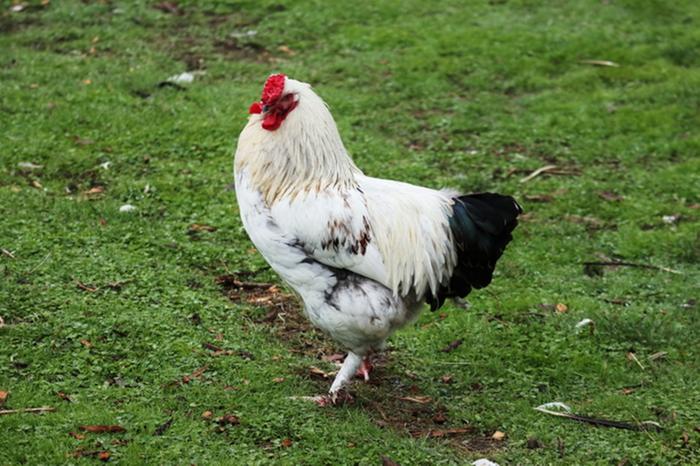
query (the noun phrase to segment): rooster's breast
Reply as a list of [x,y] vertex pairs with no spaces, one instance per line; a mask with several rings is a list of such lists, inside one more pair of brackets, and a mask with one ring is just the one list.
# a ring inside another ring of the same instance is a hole
[[305,241],[298,233],[285,227],[284,222],[280,223],[266,205],[260,192],[253,188],[244,173],[236,173],[236,192],[241,216],[245,229],[258,250],[283,280],[297,292],[304,302],[304,310],[310,321],[348,349],[361,354],[381,346],[386,338],[415,315],[419,307],[412,298],[400,297],[382,284],[372,279],[341,267],[335,267],[321,262],[308,251]]

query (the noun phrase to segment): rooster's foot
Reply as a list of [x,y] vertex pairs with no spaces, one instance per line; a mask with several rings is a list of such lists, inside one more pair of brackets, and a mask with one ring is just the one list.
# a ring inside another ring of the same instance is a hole
[[312,401],[320,407],[336,406],[340,406],[348,404],[352,404],[354,401],[354,397],[350,393],[345,390],[340,390],[324,395],[319,395],[311,398]]
[[374,366],[372,364],[369,356],[365,356],[362,361],[360,368],[356,370],[355,376],[358,377],[363,378],[365,382],[369,382],[369,375],[372,370]]

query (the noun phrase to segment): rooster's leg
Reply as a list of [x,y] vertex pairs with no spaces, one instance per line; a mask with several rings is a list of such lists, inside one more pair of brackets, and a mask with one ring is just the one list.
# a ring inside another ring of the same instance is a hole
[[365,382],[369,382],[369,375],[373,368],[369,354],[363,358],[360,366],[355,375],[363,378]]
[[329,393],[332,402],[335,403],[341,390],[350,383],[351,379],[363,363],[363,358],[353,352],[349,352],[342,365],[331,386]]

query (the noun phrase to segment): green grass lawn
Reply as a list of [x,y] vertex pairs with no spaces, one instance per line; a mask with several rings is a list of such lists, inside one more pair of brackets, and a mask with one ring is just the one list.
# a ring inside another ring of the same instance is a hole
[[[98,452],[121,464],[381,464],[383,455],[401,464],[463,464],[485,457],[502,464],[700,464],[700,115],[700,3],[693,0],[533,1],[529,0],[338,2],[287,1],[129,2],[30,1],[11,12],[11,2],[0,1],[0,313],[0,391],[10,392],[0,410],[50,406],[55,412],[0,415],[0,464],[99,463]],[[341,351],[297,316],[296,304],[245,236],[231,189],[233,149],[249,108],[272,71],[311,83],[330,106],[349,150],[365,173],[435,187],[449,186],[465,191],[493,190],[517,197],[527,212],[489,287],[469,295],[469,309],[450,303],[394,336],[371,384],[356,383],[354,405],[323,409],[289,397],[319,394],[330,386],[321,374],[334,366],[322,358]],[[629,422],[656,421],[664,430],[641,432],[593,426],[539,413],[532,408],[550,401],[566,402],[579,414]],[[231,279],[279,284],[271,289],[236,290]],[[192,83],[174,87],[163,81],[185,71],[200,71]],[[83,425],[120,425],[126,432],[94,433],[78,430]],[[584,266],[583,261],[619,261],[648,266]],[[522,182],[528,174],[549,164],[558,168]],[[576,332],[577,321],[592,319],[595,325]],[[439,351],[460,338],[464,343],[450,351]],[[137,210],[119,212],[126,203]]]

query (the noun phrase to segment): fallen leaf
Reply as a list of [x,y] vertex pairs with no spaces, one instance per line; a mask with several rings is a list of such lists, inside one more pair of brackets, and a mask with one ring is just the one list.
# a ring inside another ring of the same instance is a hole
[[43,189],[43,185],[38,181],[37,180],[33,180],[31,183],[31,186],[38,189]]
[[87,138],[82,138],[76,135],[73,139],[76,144],[83,146],[94,144],[94,140]]
[[173,418],[170,418],[162,424],[156,428],[153,435],[155,436],[159,436],[163,435],[163,433],[169,429],[173,422]]
[[497,431],[491,436],[493,440],[500,441],[501,441],[505,438],[506,434],[504,432],[500,431]]
[[489,460],[486,458],[480,458],[471,463],[472,466],[499,466],[499,464]]
[[685,302],[686,303],[681,304],[681,307],[685,309],[692,309],[697,303],[697,301],[693,299],[690,299]]
[[71,402],[73,401],[71,397],[65,393],[59,391],[58,393],[57,391],[57,396],[62,399],[66,401]]
[[278,47],[278,50],[290,56],[292,56],[296,55],[296,52],[295,52],[287,46],[286,45],[282,45]]
[[670,225],[674,225],[678,223],[678,222],[681,218],[681,215],[677,214],[673,215],[666,215],[662,216],[662,221],[666,224]]
[[208,411],[204,411],[201,416],[203,418],[201,419],[208,420],[210,419],[214,416],[213,415],[212,411],[206,410]]
[[240,424],[240,421],[238,417],[231,414],[225,414],[225,415],[218,418],[214,421],[220,425],[235,425]]
[[595,323],[592,319],[588,318],[585,318],[578,322],[575,326],[575,331],[579,331],[586,327],[590,328],[589,329],[590,334],[593,335],[595,331]]
[[681,439],[685,448],[689,446],[689,436],[687,432],[685,431],[684,430],[681,436]]
[[93,187],[87,191],[84,192],[85,195],[95,195],[102,194],[104,191],[104,187],[102,186],[95,186]]
[[287,438],[286,438],[281,441],[281,446],[285,448],[287,448],[291,447],[293,443],[291,439]]
[[630,351],[626,354],[626,356],[627,360],[635,362],[642,370],[645,370],[645,368],[641,363],[634,352]]
[[382,462],[382,466],[399,466],[401,465],[387,456],[386,455],[382,455],[381,458]]
[[18,168],[26,170],[37,170],[42,168],[44,166],[36,164],[35,164],[31,162],[20,162],[17,164]]
[[618,194],[608,191],[603,191],[598,193],[598,196],[607,201],[613,202],[617,202],[621,201],[625,198],[624,197]]
[[564,313],[568,311],[568,306],[565,304],[561,303],[557,303],[555,307],[556,312],[559,313]]
[[179,14],[180,10],[177,3],[169,1],[163,1],[153,6],[156,9],[162,11],[166,13],[175,14]]
[[582,216],[576,215],[570,214],[572,215],[565,215],[564,219],[572,223],[578,224],[582,224],[591,229],[595,230],[604,228],[606,225],[604,222],[596,218],[589,216]]
[[538,439],[534,437],[531,437],[527,439],[527,441],[526,445],[528,449],[534,449],[543,448],[544,444]]
[[91,348],[93,346],[91,342],[89,340],[85,339],[81,339],[80,342],[81,344],[87,348]]
[[632,387],[624,387],[623,389],[622,387],[622,392],[624,395],[628,395],[636,391],[636,389]]
[[214,232],[218,229],[217,228],[210,225],[204,224],[200,224],[194,223],[189,226],[188,231],[190,233],[206,231],[204,232]]
[[272,379],[272,381],[275,383],[281,383],[285,381],[285,378],[283,377],[277,377]]
[[444,348],[439,351],[441,352],[448,353],[453,351],[457,348],[463,343],[463,339],[458,339],[453,341],[449,344],[449,345]]
[[431,402],[432,398],[428,396],[424,396],[418,395],[417,396],[413,396],[399,397],[398,399],[417,403],[422,404],[426,404]]
[[619,67],[620,65],[614,62],[606,60],[582,60],[578,63],[597,66],[610,67]]
[[437,424],[443,424],[448,421],[447,417],[443,411],[439,411],[433,416],[432,420]]
[[9,391],[0,391],[0,406],[3,406],[9,396]]
[[90,457],[96,457],[102,461],[106,462],[110,459],[110,454],[108,451],[100,450],[85,450],[81,448],[77,448],[73,453],[73,458]]
[[[79,289],[90,292],[94,292],[98,291],[98,288],[91,285],[85,284],[78,280],[76,280],[76,285]],[[81,340],[81,343],[83,343],[83,340]]]
[[534,202],[550,202],[554,200],[554,196],[546,194],[542,194],[540,195],[525,195],[524,197],[527,201]]
[[649,356],[648,358],[650,361],[654,361],[660,359],[664,359],[668,354],[668,353],[664,351],[660,351]]
[[208,368],[208,366],[204,366],[197,369],[192,373],[188,375],[183,376],[182,379],[182,383],[187,384],[193,379],[199,379]]
[[83,84],[88,85],[92,84],[92,81],[89,79],[84,79],[82,82]]
[[49,406],[45,406],[43,407],[28,408],[14,409],[0,410],[0,415],[7,415],[19,413],[38,413],[53,412],[57,409]]
[[435,438],[451,436],[474,432],[474,428],[470,427],[462,427],[460,428],[438,429],[433,429],[426,431],[411,431],[411,436],[416,437],[430,437]]
[[520,182],[523,183],[527,182],[543,173],[546,173],[557,169],[557,166],[553,165],[547,165],[536,170],[527,176],[521,179]]
[[202,346],[203,348],[214,352],[223,352],[224,350],[220,347],[208,342],[206,342],[202,344]]
[[309,372],[311,375],[320,377],[324,379],[327,379],[336,374],[338,372],[327,372],[315,366],[311,366],[309,369]]
[[453,381],[453,376],[448,374],[446,374],[441,377],[441,379],[442,383],[449,384],[451,384]]
[[126,429],[124,427],[117,425],[84,425],[79,427],[80,430],[93,433],[117,433],[126,432]]
[[77,440],[83,440],[87,437],[83,434],[82,434],[74,432],[69,432],[69,435]]
[[196,74],[199,75],[204,73],[204,71],[197,72],[184,72],[177,75],[170,76],[170,77],[160,84],[176,84],[174,85],[188,84],[193,82]]
[[346,355],[341,353],[334,353],[336,354],[326,355],[322,356],[322,360],[330,362],[341,362],[345,359]]

